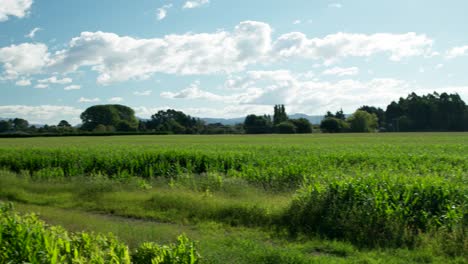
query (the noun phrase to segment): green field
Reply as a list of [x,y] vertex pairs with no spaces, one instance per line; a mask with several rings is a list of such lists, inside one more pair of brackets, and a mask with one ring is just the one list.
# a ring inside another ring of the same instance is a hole
[[204,263],[465,263],[468,259],[468,133],[376,133],[368,134],[257,135],[201,136],[131,136],[0,139],[0,200],[14,202],[17,211],[40,213],[39,217],[48,223],[61,226],[70,231],[112,232],[132,249],[147,241],[167,244],[176,242],[177,236],[184,233],[195,242]]

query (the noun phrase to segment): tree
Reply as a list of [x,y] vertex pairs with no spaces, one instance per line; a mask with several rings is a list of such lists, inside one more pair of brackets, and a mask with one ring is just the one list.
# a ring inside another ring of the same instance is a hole
[[158,131],[170,132],[178,134],[184,134],[182,133],[191,134],[196,134],[202,132],[204,128],[204,122],[198,118],[194,118],[180,111],[178,111],[171,109],[164,111],[159,111],[155,114],[151,116],[151,120],[146,124],[147,128],[152,129]]
[[324,132],[333,133],[337,133],[344,132],[349,129],[349,125],[343,120],[337,118],[331,117],[323,119],[321,123],[319,128]]
[[274,107],[273,124],[276,125],[277,125],[288,120],[288,117],[285,110],[285,106],[283,105],[275,105]]
[[13,127],[15,131],[26,131],[28,129],[29,125],[28,121],[24,119],[19,118],[15,118],[14,120],[13,118]]
[[291,122],[289,121],[285,121],[275,126],[277,132],[281,134],[292,134],[296,133],[296,129],[295,125]]
[[312,133],[312,126],[308,119],[302,118],[298,118],[300,119],[290,119],[290,123],[291,121],[294,125],[296,129],[296,133]]
[[385,122],[385,112],[383,109],[365,105],[357,109],[360,110],[365,111],[371,114],[375,114],[377,116],[378,120],[378,128],[382,128],[385,127],[386,123]]
[[371,114],[365,111],[361,110],[357,110],[353,115],[348,118],[348,122],[350,125],[350,130],[353,132],[372,132],[376,131],[378,124],[378,119],[376,115],[375,114]]
[[69,122],[65,120],[61,120],[58,124],[57,126],[60,127],[65,128],[69,128],[72,126],[68,123]]
[[256,134],[269,133],[271,132],[272,124],[271,119],[270,117],[265,115],[263,116],[257,116],[252,114],[247,116],[244,122],[244,125],[245,133],[250,134]]
[[80,117],[83,123],[81,129],[91,131],[95,129],[99,125],[107,126],[111,126],[117,129],[120,122],[125,122],[131,129],[136,130],[138,126],[138,121],[135,116],[134,110],[126,106],[120,105],[96,105],[90,107],[83,112]]
[[341,109],[334,114],[332,112],[328,111],[327,112],[324,117],[324,119],[329,118],[334,118],[342,120],[345,120],[346,118],[344,113],[342,109]]
[[0,123],[0,133],[8,132],[8,131],[12,130],[12,124],[11,120],[1,120]]

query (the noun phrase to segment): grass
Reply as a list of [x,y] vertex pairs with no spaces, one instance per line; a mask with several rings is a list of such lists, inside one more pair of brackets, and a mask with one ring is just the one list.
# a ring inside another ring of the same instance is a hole
[[468,241],[466,229],[468,224],[468,133],[402,133],[395,134],[298,135],[224,136],[138,136],[0,139],[0,186],[0,199],[18,202],[21,211],[41,211],[41,216],[49,222],[62,225],[71,230],[90,230],[115,233],[131,246],[147,240],[162,243],[173,241],[178,234],[185,233],[198,242],[205,263],[463,263],[467,261]]

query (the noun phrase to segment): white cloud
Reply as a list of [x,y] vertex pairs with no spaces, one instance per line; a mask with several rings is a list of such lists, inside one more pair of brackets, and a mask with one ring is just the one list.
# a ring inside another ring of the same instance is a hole
[[444,64],[437,64],[435,67],[435,69],[440,69],[444,67]]
[[0,48],[0,61],[3,65],[4,71],[2,78],[7,79],[15,79],[22,75],[25,75],[39,73],[50,61],[50,54],[48,53],[48,49],[46,45],[40,43],[36,44],[26,43],[17,45],[13,45],[6,47]]
[[17,83],[14,83],[18,86],[30,86],[31,84],[31,80],[27,79],[22,79],[15,82]]
[[233,31],[220,30],[214,33],[193,33],[167,35],[161,38],[142,39],[103,32],[82,32],[80,36],[72,39],[66,49],[59,51],[52,55],[48,53],[47,48],[44,44],[23,44],[0,49],[0,63],[3,63],[5,71],[4,78],[14,79],[20,76],[40,72],[47,68],[48,72],[66,73],[75,71],[82,67],[89,67],[98,74],[97,82],[104,85],[134,79],[146,79],[155,73],[187,75],[229,74],[245,70],[248,66],[257,64],[270,65],[278,61],[305,60],[321,60],[327,65],[347,57],[367,57],[378,54],[387,54],[391,60],[398,61],[406,57],[427,55],[431,53],[432,40],[426,36],[414,33],[398,34],[381,33],[369,35],[363,34],[339,33],[328,35],[322,38],[309,38],[301,32],[293,32],[281,35],[277,40],[272,40],[272,28],[268,24],[255,21],[245,21],[238,24]]
[[[375,78],[365,81],[347,79],[336,81],[322,81],[314,78],[310,79],[307,74],[294,74],[285,70],[277,71],[252,71],[241,77],[235,77],[225,82],[234,93],[226,95],[217,94],[210,91],[201,89],[197,86],[193,86],[174,93],[166,93],[166,98],[179,99],[197,99],[215,102],[211,105],[228,105],[232,108],[246,106],[254,108],[265,109],[260,106],[266,106],[270,107],[275,104],[285,104],[288,108],[290,113],[300,112],[310,114],[324,114],[327,110],[336,111],[342,108],[349,114],[362,105],[371,105],[384,108],[393,100],[398,100],[399,97],[405,96],[412,92],[423,94],[435,92],[457,92],[464,98],[468,98],[468,87],[438,87],[432,88],[422,87],[407,81],[390,78]],[[218,116],[222,116],[221,110]]]
[[356,67],[343,68],[339,67],[335,67],[333,68],[327,69],[322,72],[323,75],[328,75],[345,76],[353,76],[359,74],[359,69]]
[[0,3],[0,22],[5,21],[9,19],[9,16],[15,16],[19,18],[23,18],[24,17],[28,14],[29,10],[30,9],[33,2],[33,0],[1,0]]
[[100,102],[100,99],[98,98],[90,98],[80,97],[80,100],[79,98],[78,102],[83,103],[89,103]]
[[108,102],[113,103],[118,103],[123,101],[124,99],[120,97],[113,97],[111,98],[110,99],[109,97]]
[[153,90],[146,90],[142,91],[135,91],[133,94],[137,96],[147,96],[151,95],[152,91]]
[[299,19],[293,21],[293,23],[294,25],[301,24],[301,20],[297,20]]
[[280,36],[274,43],[274,53],[283,58],[288,58],[292,57],[314,59],[321,59],[329,64],[341,58],[350,57],[368,57],[380,53],[389,53],[391,61],[398,61],[406,57],[417,56],[429,54],[433,41],[425,35],[419,35],[413,32],[402,34],[379,33],[370,35],[363,34],[339,33],[328,35],[323,38],[314,38],[310,39],[302,33],[298,32],[292,32]]
[[57,124],[60,120],[65,119],[69,121],[70,123],[75,124],[79,122],[79,116],[83,110],[68,106],[42,105],[37,106],[19,105],[4,105],[0,107],[0,112],[3,118],[22,118],[27,120],[33,124]]
[[467,56],[468,54],[468,45],[464,46],[455,47],[446,52],[446,58],[450,59],[463,56]]
[[37,27],[33,29],[26,35],[25,36],[25,37],[33,39],[34,38],[36,33],[41,30],[43,29]]
[[42,84],[38,84],[34,86],[34,88],[43,89],[47,88],[50,86],[48,84],[44,84],[40,83]]
[[65,87],[64,86],[64,90],[77,90],[81,89],[81,86],[79,85],[70,85]]
[[328,6],[328,7],[333,8],[338,8],[338,9],[343,7],[343,5],[339,3],[330,3]]
[[158,72],[187,75],[192,74],[209,74],[223,72],[230,72],[242,70],[246,65],[257,62],[267,55],[271,48],[271,29],[268,24],[252,21],[245,21],[238,25],[233,32],[220,31],[212,34],[205,33],[201,34],[168,35],[163,38],[145,39],[137,39],[130,37],[122,37],[112,33],[96,32],[83,32],[80,37],[73,38],[68,49],[58,53],[52,69],[67,71],[73,71],[82,66],[90,66],[95,71],[99,72],[98,83],[105,84],[132,79],[148,78],[152,74]]
[[44,79],[38,80],[39,83],[43,83],[58,84],[67,84],[72,82],[73,81],[72,79],[67,77],[62,79],[58,79],[56,76],[52,76],[52,77]]
[[184,5],[183,4],[183,9],[190,9],[200,7],[204,5],[209,4],[210,1],[208,0],[192,0],[190,1],[186,1]]
[[166,18],[168,9],[172,7],[172,4],[168,4],[163,6],[162,7],[157,9],[156,15],[158,20],[164,20],[162,19]]

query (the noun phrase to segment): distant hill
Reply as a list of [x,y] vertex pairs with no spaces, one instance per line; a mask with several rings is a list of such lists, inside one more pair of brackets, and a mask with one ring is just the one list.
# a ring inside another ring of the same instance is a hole
[[[244,123],[245,117],[239,117],[237,118],[199,118],[209,124],[218,123],[220,123],[226,125],[232,125],[240,123]],[[289,118],[293,119],[304,118],[308,120],[313,124],[318,124],[322,121],[323,117],[322,115],[314,115],[310,116],[305,114],[297,113],[295,114],[289,115]]]

